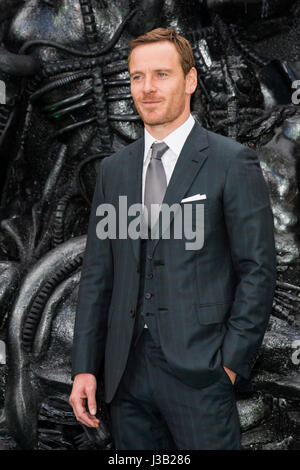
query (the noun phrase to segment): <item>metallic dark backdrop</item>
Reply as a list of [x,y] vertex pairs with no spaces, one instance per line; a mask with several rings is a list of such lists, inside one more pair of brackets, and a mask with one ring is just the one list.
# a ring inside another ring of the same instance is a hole
[[[300,449],[300,391],[299,368],[300,357],[299,308],[299,164],[300,122],[297,87],[300,76],[300,35],[299,24],[300,2],[291,0],[139,0],[0,0],[0,79],[6,86],[6,103],[0,105],[0,181],[1,193],[0,216],[0,401],[2,412],[0,432],[0,448],[71,449],[99,449],[112,447],[108,422],[102,434],[84,428],[76,422],[68,402],[71,387],[70,370],[70,354],[75,310],[87,224],[97,165],[102,159],[140,136],[143,128],[131,99],[127,66],[128,40],[159,26],[173,27],[191,42],[196,60],[199,86],[192,102],[193,115],[204,127],[233,138],[257,150],[270,191],[275,223],[278,266],[278,282],[271,319],[263,344],[253,364],[252,382],[240,382],[236,387],[244,447],[251,449]],[[106,413],[99,394],[100,413]]]

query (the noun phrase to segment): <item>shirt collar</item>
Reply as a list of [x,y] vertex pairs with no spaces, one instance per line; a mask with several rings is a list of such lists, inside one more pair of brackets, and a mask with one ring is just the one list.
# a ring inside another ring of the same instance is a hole
[[[163,139],[163,140],[176,155],[178,157],[187,138],[190,132],[194,125],[195,120],[191,114],[190,114],[188,119],[179,127]],[[153,137],[144,127],[145,146],[144,157],[144,161],[146,160],[149,150],[153,142],[161,142]]]

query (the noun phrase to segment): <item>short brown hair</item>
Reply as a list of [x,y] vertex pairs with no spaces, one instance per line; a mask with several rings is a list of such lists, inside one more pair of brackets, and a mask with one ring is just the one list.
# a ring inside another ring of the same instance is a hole
[[192,48],[188,40],[181,36],[172,28],[157,28],[138,37],[130,41],[130,50],[128,58],[128,68],[129,66],[131,53],[137,46],[146,44],[151,43],[163,41],[168,41],[172,43],[175,47],[180,57],[181,65],[185,76],[190,71],[192,67],[195,67],[195,60],[193,54]]

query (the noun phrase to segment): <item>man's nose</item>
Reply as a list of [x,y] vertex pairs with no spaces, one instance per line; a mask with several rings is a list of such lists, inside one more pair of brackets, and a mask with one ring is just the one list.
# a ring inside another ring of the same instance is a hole
[[145,93],[149,93],[155,91],[156,88],[155,85],[153,78],[153,77],[150,76],[146,76],[144,80],[144,91]]

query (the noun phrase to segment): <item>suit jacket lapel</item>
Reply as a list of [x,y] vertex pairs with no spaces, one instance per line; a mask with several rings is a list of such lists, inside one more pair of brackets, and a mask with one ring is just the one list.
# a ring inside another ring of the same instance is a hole
[[[175,203],[179,204],[181,200],[188,191],[192,183],[206,159],[208,155],[208,146],[207,132],[196,121],[185,143],[179,156],[174,169],[166,191],[163,203],[168,205],[169,207]],[[175,214],[172,210],[170,217],[170,222],[163,232],[160,226],[158,238],[154,240],[152,246],[154,251],[163,234],[174,218]],[[204,152],[205,148],[207,151]]]
[[[136,141],[134,146],[130,150],[128,169],[127,178],[128,187],[127,196],[127,200],[128,208],[133,204],[137,203],[142,204],[142,174],[143,168],[144,146],[144,136]],[[140,238],[134,239],[130,238],[132,243],[134,254],[138,263],[140,258]],[[128,216],[128,225],[132,220],[136,218],[136,215],[132,216]]]

